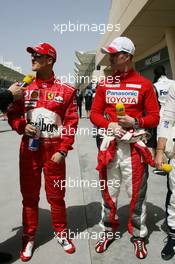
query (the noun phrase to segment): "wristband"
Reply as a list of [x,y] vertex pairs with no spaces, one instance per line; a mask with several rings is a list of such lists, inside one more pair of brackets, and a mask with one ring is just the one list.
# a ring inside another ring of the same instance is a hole
[[139,125],[138,119],[136,118],[134,118],[135,122],[133,126],[134,129],[137,130],[140,128]]
[[65,152],[61,151],[58,152],[64,157],[68,156],[67,155]]

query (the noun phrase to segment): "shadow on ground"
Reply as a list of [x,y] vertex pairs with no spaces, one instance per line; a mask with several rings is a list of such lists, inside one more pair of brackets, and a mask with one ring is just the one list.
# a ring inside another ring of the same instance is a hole
[[[163,219],[164,219],[165,215],[165,213],[163,209],[149,202],[147,204],[147,219],[146,223],[148,228],[148,237],[155,231],[161,231],[160,227],[158,226],[158,222]],[[126,206],[121,207],[118,209],[118,213],[120,224],[118,231],[120,232],[120,236],[122,237],[122,236],[126,231],[127,233],[127,226],[129,214],[129,205],[124,205]]]
[[[100,220],[100,203],[96,202],[94,202],[84,206],[72,206],[67,208],[67,214],[68,228],[69,228],[71,232],[77,233],[77,234],[86,230],[88,224],[88,227],[92,227],[97,224]],[[35,248],[37,249],[38,248],[49,241],[54,238],[53,230],[51,224],[51,222],[50,211],[46,209],[39,209],[39,225],[36,237],[36,241]],[[0,244],[0,251],[7,251],[13,254],[13,260],[8,263],[12,263],[19,259],[19,253],[21,248],[21,244],[22,226],[18,226],[20,227],[15,227],[11,230],[14,232],[14,236],[13,236]],[[93,218],[88,216],[92,214]]]

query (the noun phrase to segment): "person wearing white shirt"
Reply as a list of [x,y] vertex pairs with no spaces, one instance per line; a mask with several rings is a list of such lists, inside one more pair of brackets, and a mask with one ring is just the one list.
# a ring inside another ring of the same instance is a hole
[[[165,70],[165,67],[162,65],[160,65],[154,69],[155,78],[154,81],[154,85],[157,93],[158,99],[160,106],[160,120],[161,120],[162,115],[165,107],[166,102],[170,87],[174,85],[175,85],[175,81],[168,78],[167,78]],[[157,128],[157,138],[159,137],[160,129],[160,122]]]

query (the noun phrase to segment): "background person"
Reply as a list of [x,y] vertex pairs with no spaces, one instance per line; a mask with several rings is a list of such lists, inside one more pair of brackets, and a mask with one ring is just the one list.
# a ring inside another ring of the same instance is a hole
[[[169,79],[166,77],[166,73],[165,68],[163,65],[158,65],[154,70],[154,85],[156,93],[160,108],[160,119],[161,119],[164,109],[168,95],[170,87],[175,85],[175,84],[174,80]],[[157,141],[159,136],[160,128],[160,121],[159,124],[157,128],[153,128],[148,131],[152,134],[151,138],[148,140],[147,147],[148,145],[151,149],[154,156],[155,156],[155,152],[157,145]]]
[[[160,105],[160,118],[161,118],[165,107],[167,98],[168,96],[169,90],[171,86],[175,86],[175,81],[171,79],[168,79],[166,75],[165,67],[162,65],[158,65],[154,70],[154,76],[155,74],[154,81],[154,85],[156,89],[157,94],[159,103]],[[158,124],[157,131],[157,138],[159,135],[160,125],[159,125]],[[160,124],[160,121],[159,123]]]
[[[76,103],[76,91],[74,88],[55,79],[53,70],[53,66],[56,60],[56,50],[48,43],[41,43],[35,47],[28,47],[27,51],[31,54],[32,70],[36,72],[36,79],[26,88],[24,100],[20,100],[11,106],[8,112],[9,123],[18,133],[23,135],[20,150],[20,184],[23,201],[23,225],[22,248],[20,254],[21,261],[27,261],[32,257],[35,235],[38,223],[38,207],[41,183],[41,174],[43,169],[45,180],[45,187],[47,199],[51,208],[52,224],[55,232],[55,236],[60,244],[67,253],[72,253],[76,250],[68,235],[66,217],[66,210],[64,198],[65,194],[65,189],[59,185],[55,189],[54,182],[65,181],[65,158],[68,151],[72,149],[72,145],[74,141],[74,135],[69,133],[69,129],[77,129],[78,117]],[[36,134],[38,138],[39,146],[37,150],[31,151],[30,146],[31,138],[35,138]],[[37,134],[36,125],[39,130]]]
[[82,118],[82,108],[83,96],[81,91],[79,90],[81,89],[77,89],[76,97],[77,101],[78,110],[79,114],[79,117]]
[[9,104],[16,100],[20,99],[22,97],[24,90],[24,88],[22,88],[17,84],[19,83],[15,83],[13,84],[8,88],[10,89],[6,89],[2,88],[0,90],[0,110],[4,112],[5,112]]
[[[20,99],[22,97],[24,89],[18,86],[18,83],[14,83],[8,88],[10,89],[0,89],[0,110],[4,112],[6,111],[9,104],[16,100]],[[0,263],[3,263],[8,262],[12,259],[12,255],[8,253],[2,252],[0,252]]]
[[93,93],[92,89],[91,84],[89,84],[86,89],[84,97],[85,99],[85,107],[87,118],[89,118],[91,108],[93,97]]
[[[168,188],[166,200],[166,220],[168,227],[168,235],[166,243],[161,253],[161,255],[164,260],[168,260],[172,258],[174,256],[175,252],[175,153],[174,151],[174,155],[170,161],[170,163],[173,167],[173,170],[168,174],[167,183],[167,188]],[[164,106],[164,110],[161,116],[160,124],[160,128],[157,146],[156,153],[155,161],[156,167],[160,170],[161,170],[163,162],[164,162],[164,154],[167,140],[169,139],[171,132],[172,127],[175,125],[175,85],[170,87],[168,96],[166,101],[166,105]],[[172,146],[174,144],[173,140],[172,142]],[[174,137],[175,139],[175,134]]]

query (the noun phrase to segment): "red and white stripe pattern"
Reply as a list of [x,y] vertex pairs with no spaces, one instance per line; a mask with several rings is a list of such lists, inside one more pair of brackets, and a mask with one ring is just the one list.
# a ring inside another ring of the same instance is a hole
[[108,237],[107,233],[106,231],[102,238],[100,238],[97,242],[95,247],[95,251],[98,253],[102,253],[107,250],[107,249],[109,246],[114,240],[114,238]]
[[[122,181],[124,181],[126,188],[127,193],[130,199],[130,213],[128,223],[128,230],[130,234],[136,237],[147,237],[146,216],[146,201],[147,179],[148,178],[147,167],[142,161],[142,157],[135,147],[136,143],[128,144],[122,142],[118,142],[118,146],[116,154],[113,161],[104,169],[100,175],[100,179],[105,180],[105,187],[102,191],[103,198],[102,211],[102,219],[100,224],[103,228],[103,230],[116,232],[115,231],[117,228],[119,223],[117,215],[117,202],[119,194]],[[108,181],[115,183],[113,184],[108,184],[107,185]],[[137,208],[141,208],[138,212]]]
[[68,253],[69,254],[71,254],[75,252],[75,247],[71,240],[69,239],[65,236],[60,236],[56,235],[58,236],[56,237],[59,244],[63,247],[64,251]]
[[142,259],[146,258],[147,254],[147,250],[146,248],[144,239],[140,238],[136,238],[132,240],[134,241],[133,242],[135,250],[135,254],[137,258]]
[[30,260],[33,254],[34,245],[34,241],[33,239],[31,240],[30,236],[24,235],[22,238],[22,250],[20,252],[20,257],[21,261],[25,262]]

